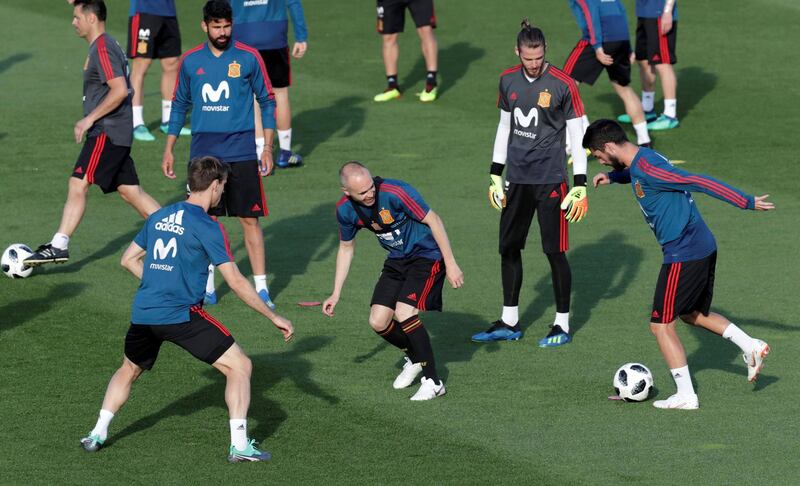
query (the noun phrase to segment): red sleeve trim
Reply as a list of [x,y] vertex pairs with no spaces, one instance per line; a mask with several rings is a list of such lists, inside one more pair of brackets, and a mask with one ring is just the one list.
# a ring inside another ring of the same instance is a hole
[[587,27],[589,31],[590,41],[592,45],[597,43],[594,27],[592,23],[591,14],[585,0],[576,0],[580,7],[583,12],[584,16],[586,20]]
[[273,87],[272,89],[271,81],[269,77],[262,57],[258,50],[240,42],[236,40],[234,46],[239,49],[248,52],[253,55],[256,59],[260,68],[268,94],[269,98],[272,99],[274,98]]
[[650,164],[642,157],[638,163],[643,172],[652,177],[669,182],[688,184],[694,184],[703,187],[711,192],[720,196],[735,205],[743,209],[747,207],[747,199],[738,194],[734,191],[714,181],[698,175],[693,175],[686,177],[665,170]]
[[224,243],[226,252],[231,262],[235,262],[234,256],[231,249],[230,244],[229,238],[225,229],[221,222],[217,221],[217,223],[223,236]]
[[100,63],[105,76],[107,81],[111,79],[115,78],[109,57],[106,45],[105,35],[101,35],[97,40],[97,52]]
[[501,77],[519,70],[522,68],[522,64],[518,64],[518,65],[512,67],[505,70],[501,73]]
[[576,117],[582,117],[585,113],[579,91],[575,82],[571,77],[556,67],[551,65],[548,70],[553,76],[566,84],[569,89],[570,95],[572,99],[573,109],[575,112]]
[[175,96],[181,79],[180,72],[183,64],[185,60],[189,55],[194,53],[202,49],[205,45],[205,43],[202,43],[186,51],[181,57],[177,70],[178,74],[177,74],[172,96],[173,101],[175,100]]
[[416,218],[421,221],[427,214],[415,200],[404,190],[400,187],[385,183],[382,183],[381,189],[400,198],[404,205],[409,208]]

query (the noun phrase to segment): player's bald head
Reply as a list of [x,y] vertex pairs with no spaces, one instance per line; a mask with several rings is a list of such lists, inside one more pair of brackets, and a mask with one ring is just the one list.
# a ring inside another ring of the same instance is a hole
[[372,179],[370,172],[364,165],[357,161],[347,161],[340,169],[339,174],[341,186],[345,189],[355,181],[368,180]]

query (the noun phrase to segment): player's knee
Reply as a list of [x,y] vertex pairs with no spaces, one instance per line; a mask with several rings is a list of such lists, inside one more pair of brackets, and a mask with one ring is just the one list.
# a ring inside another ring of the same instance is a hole
[[252,360],[243,353],[239,361],[238,366],[239,371],[249,379],[252,374],[253,365],[252,364]]
[[382,316],[375,315],[371,314],[368,320],[370,326],[375,332],[380,332],[384,330],[388,327],[389,322]]
[[698,317],[698,312],[693,312],[690,314],[684,314],[680,316],[681,320],[686,323],[692,325],[696,325],[697,315]]
[[132,382],[136,380],[140,376],[143,371],[143,369],[128,359],[127,358],[123,360],[122,367],[121,365],[120,370],[125,375],[128,380]]
[[412,317],[416,314],[415,309],[407,305],[402,306],[398,306],[395,310],[394,314],[395,318],[398,322],[403,322]]
[[90,184],[84,179],[80,179],[75,177],[70,177],[68,184],[68,192],[70,196],[80,196],[84,195],[88,192]]
[[397,45],[398,34],[394,33],[395,34],[386,34],[382,35],[383,45],[386,46],[393,46]]

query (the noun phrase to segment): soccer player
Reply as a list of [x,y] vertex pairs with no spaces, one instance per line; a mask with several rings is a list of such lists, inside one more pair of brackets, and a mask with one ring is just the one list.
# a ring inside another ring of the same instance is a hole
[[419,374],[424,374],[418,391],[410,398],[414,401],[429,400],[446,394],[445,386],[437,374],[434,356],[429,336],[419,317],[419,312],[429,310],[442,311],[442,290],[445,276],[453,288],[462,287],[464,280],[463,273],[456,262],[441,218],[428,206],[417,191],[407,183],[400,180],[373,178],[367,168],[358,162],[350,161],[343,165],[339,174],[344,195],[337,204],[336,213],[339,226],[340,243],[337,255],[333,293],[324,301],[322,312],[332,318],[354,255],[356,234],[361,228],[375,233],[380,245],[389,252],[372,296],[369,323],[375,332],[389,343],[406,352],[405,365],[393,383],[393,388],[402,389],[412,385]]
[[125,338],[123,362],[109,382],[95,428],[79,442],[87,452],[96,452],[106,442],[110,421],[128,399],[133,384],[145,370],[152,369],[163,341],[172,342],[220,371],[226,377],[225,400],[229,410],[231,443],[228,458],[230,462],[262,461],[270,458],[270,453],[259,450],[247,436],[247,411],[249,406],[252,363],[235,341],[229,330],[202,308],[203,287],[209,262],[215,264],[231,288],[242,301],[271,321],[289,342],[293,335],[293,327],[290,321],[269,309],[238,270],[222,226],[208,215],[207,211],[218,203],[222,196],[228,172],[227,167],[212,156],[192,160],[188,172],[189,196],[187,200],[161,209],[149,217],[122,257],[121,265],[142,281],[133,302],[131,322]]
[[[308,34],[301,0],[273,0],[269,2],[256,2],[245,0],[230,0],[233,11],[233,21],[236,26],[233,32],[233,39],[258,49],[263,60],[274,90],[276,105],[276,123],[280,151],[276,166],[280,168],[298,167],[302,165],[302,156],[291,151],[292,130],[291,125],[291,111],[288,89],[292,81],[288,42],[288,25],[287,10],[292,22],[295,41],[290,54],[298,60],[306,54]],[[259,110],[256,106],[256,142],[259,158],[264,148],[265,139],[260,136],[262,130]]]
[[[586,174],[587,156],[580,144],[584,126],[584,110],[576,83],[564,72],[546,61],[546,43],[543,31],[530,25],[526,17],[517,38],[516,51],[520,64],[504,71],[500,78],[498,102],[500,114],[490,172],[489,202],[501,212],[499,231],[499,246],[503,292],[503,306],[501,318],[494,322],[488,330],[471,336],[473,341],[482,342],[520,339],[523,334],[519,321],[519,296],[522,285],[522,252],[535,212],[538,216],[542,248],[550,264],[556,307],[554,323],[546,336],[538,342],[541,347],[561,346],[571,341],[569,318],[571,283],[571,270],[565,254],[568,248],[568,222],[579,222],[589,209],[586,191]],[[565,145],[566,138],[570,139],[574,186],[568,193]],[[506,165],[510,166],[506,178],[507,191],[503,188],[502,173]]]
[[87,195],[90,185],[95,184],[105,193],[119,192],[121,198],[135,209],[142,217],[146,217],[161,206],[140,187],[134,163],[130,155],[132,140],[131,129],[131,89],[128,76],[126,55],[115,39],[105,32],[107,9],[103,0],[74,0],[72,24],[78,35],[89,43],[89,53],[83,68],[83,117],[75,124],[73,133],[76,143],[81,143],[85,135],[86,139],[68,183],[68,193],[59,227],[51,241],[42,245],[25,261],[25,265],[34,266],[51,262],[62,263],[69,259],[68,241],[79,225],[85,212]]
[[398,60],[399,56],[398,33],[404,32],[405,12],[408,9],[415,23],[420,40],[422,53],[425,60],[427,72],[425,89],[417,95],[422,102],[433,102],[437,97],[438,45],[433,30],[437,25],[434,9],[433,0],[377,0],[377,31],[382,37],[382,54],[387,81],[387,87],[384,92],[375,95],[374,102],[384,102],[400,98],[401,92],[398,82]]
[[631,49],[624,5],[620,0],[569,0],[570,7],[582,32],[582,36],[566,61],[563,70],[578,82],[593,85],[602,71],[606,70],[613,88],[624,104],[626,112],[633,121],[633,127],[637,136],[637,144],[647,146],[651,143],[642,107],[641,102],[630,86],[630,59]]
[[[635,56],[640,68],[642,88],[642,104],[648,124],[648,130],[666,130],[678,127],[677,110],[677,80],[673,67],[676,62],[677,12],[676,0],[636,0],[637,23]],[[654,106],[656,76],[660,77],[664,100],[664,112],[660,115],[656,114]],[[618,117],[618,122],[631,123],[630,115],[625,114]]]
[[740,347],[748,370],[748,381],[755,382],[770,348],[765,342],[751,337],[725,317],[710,311],[713,292],[717,247],[713,235],[701,217],[690,191],[702,192],[742,209],[761,211],[774,209],[774,204],[766,200],[768,195],[754,197],[711,177],[689,173],[674,167],[664,155],[647,148],[641,148],[629,142],[621,126],[612,120],[597,120],[588,127],[582,144],[603,164],[613,167],[613,171],[596,175],[592,180],[595,187],[612,183],[631,184],[633,193],[648,223],[662,247],[664,257],[656,288],[651,315],[650,328],[656,339],[677,387],[677,393],[664,400],[654,401],[654,407],[665,409],[698,409],[699,402],[693,387],[683,346],[676,332],[677,318],[720,335]]
[[[264,63],[257,50],[239,42],[231,42],[232,9],[226,0],[210,0],[203,7],[202,28],[209,40],[183,53],[177,82],[162,165],[163,174],[175,179],[173,150],[188,109],[192,106],[192,123],[194,128],[190,151],[190,159],[211,155],[230,165],[231,174],[221,204],[210,211],[212,215],[238,217],[243,229],[245,242],[257,291],[267,305],[274,308],[268,292],[263,234],[258,218],[269,214],[260,176],[267,176],[272,169],[272,151],[265,151],[257,158],[254,131],[254,95],[261,108],[262,135],[271,147],[275,125],[274,112],[274,97]],[[212,268],[207,285],[207,304],[216,303],[213,272]]]
[[[139,141],[154,141],[155,137],[149,131],[145,125],[143,114],[144,86],[144,79],[153,59],[160,59],[162,73],[160,85],[161,97],[161,122],[160,129],[163,133],[167,133],[171,107],[172,94],[176,80],[181,52],[181,39],[174,0],[130,0],[127,56],[132,60],[130,77],[133,90],[133,128],[134,138]],[[183,127],[180,135],[191,135],[191,130]]]

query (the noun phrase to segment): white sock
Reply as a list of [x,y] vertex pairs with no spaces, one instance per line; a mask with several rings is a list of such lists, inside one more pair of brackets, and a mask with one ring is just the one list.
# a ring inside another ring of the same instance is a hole
[[261,158],[261,156],[264,150],[265,143],[265,139],[263,137],[259,137],[255,139],[256,145],[257,154],[259,161]]
[[264,290],[268,291],[267,283],[267,279],[266,275],[254,275],[253,278],[255,288],[257,292]]
[[723,333],[722,337],[734,343],[744,352],[748,353],[752,352],[754,345],[752,338],[734,324],[730,323]]
[[143,112],[143,106],[132,106],[133,118],[133,124],[134,128],[141,125],[144,125]]
[[61,233],[55,233],[52,239],[50,244],[54,247],[61,250],[66,250],[68,247],[70,237],[68,235]]
[[655,91],[643,91],[641,96],[643,109],[646,112],[650,112],[654,110],[654,105]]
[[277,130],[279,142],[280,149],[290,151],[291,147],[292,130],[291,128],[286,130]]
[[98,435],[102,441],[106,440],[108,433],[108,427],[110,423],[114,416],[114,414],[109,411],[102,409],[100,411],[98,420],[94,428],[90,433],[90,435]]
[[215,271],[214,265],[210,264],[208,267],[208,276],[206,286],[206,293],[213,293],[215,290],[215,283],[214,279]]
[[561,313],[557,312],[555,317],[554,324],[560,326],[565,333],[569,333],[569,312],[565,313]]
[[675,99],[664,99],[664,114],[669,117],[673,118],[677,118],[676,112],[677,100]]
[[161,124],[165,124],[169,123],[171,107],[171,100],[161,99]]
[[637,145],[640,145],[651,142],[648,131],[646,121],[642,121],[644,122],[632,125],[635,131],[637,136]]
[[677,394],[681,396],[687,396],[695,394],[688,366],[689,365],[675,369],[670,369],[670,371],[677,387]]
[[229,420],[231,437],[231,443],[238,451],[244,451],[247,446],[247,419],[233,419]]
[[501,320],[506,324],[510,326],[516,326],[519,320],[518,306],[503,306],[502,315]]

